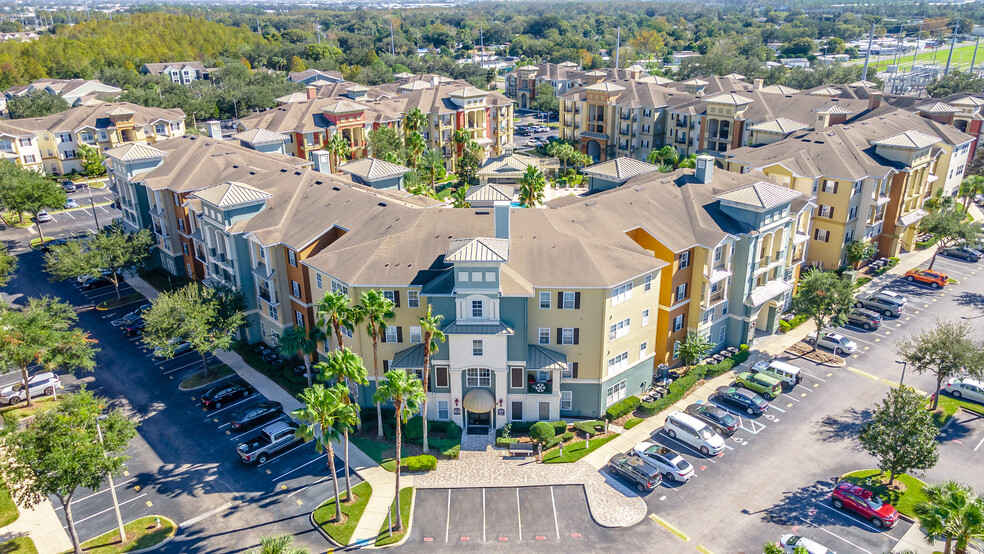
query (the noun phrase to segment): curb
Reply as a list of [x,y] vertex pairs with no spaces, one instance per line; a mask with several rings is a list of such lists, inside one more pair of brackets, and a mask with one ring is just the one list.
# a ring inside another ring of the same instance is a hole
[[[384,549],[402,546],[408,539],[413,528],[414,513],[416,502],[416,487],[414,484],[411,494],[411,499],[410,512],[408,516],[408,523],[403,536],[400,540],[394,543],[382,546],[371,545],[367,545],[361,548],[380,549]],[[397,494],[396,502],[399,502],[399,498]]]
[[193,391],[213,386],[217,383],[235,376],[237,375],[234,373],[229,375],[228,375],[198,386],[189,388],[182,387],[179,383],[178,389],[183,392]]
[[145,516],[148,517],[159,517],[163,520],[169,521],[174,527],[174,531],[171,535],[155,545],[147,548],[137,550],[129,551],[130,554],[137,554],[155,551],[159,549],[168,543],[176,537],[177,533],[180,529],[180,527],[177,523],[163,515],[159,515],[155,516]]
[[316,508],[309,513],[309,521],[316,531],[325,539],[336,549],[345,549],[348,545],[342,545],[337,542],[329,535],[318,525],[316,523],[313,518],[314,513],[321,505],[319,504]]

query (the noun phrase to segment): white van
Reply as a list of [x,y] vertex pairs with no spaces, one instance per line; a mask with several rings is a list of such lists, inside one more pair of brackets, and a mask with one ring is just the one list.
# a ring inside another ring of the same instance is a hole
[[706,456],[715,456],[723,451],[725,447],[724,439],[717,434],[707,425],[693,416],[680,411],[675,411],[667,416],[663,428],[664,432],[670,437],[681,441],[693,447]]
[[762,361],[756,362],[752,367],[752,373],[760,373],[774,378],[782,382],[784,386],[792,387],[801,382],[802,378],[801,370],[795,366],[781,361],[775,360],[770,362]]

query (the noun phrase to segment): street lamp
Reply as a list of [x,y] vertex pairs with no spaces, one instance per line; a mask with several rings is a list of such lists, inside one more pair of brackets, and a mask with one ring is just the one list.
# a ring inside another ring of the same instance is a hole
[[[121,516],[118,500],[115,490],[115,484],[111,473],[107,472],[108,479],[116,517],[120,536],[121,544],[125,543],[126,537],[124,526]],[[108,415],[101,415],[96,418],[97,435],[101,446],[104,446],[103,438],[101,432],[99,421],[107,419]],[[104,447],[103,450],[104,459],[108,457]]]
[[903,366],[903,367],[899,383],[900,388],[903,384],[903,383],[905,372],[907,365],[907,361],[905,360],[901,360],[903,361],[896,360],[895,363],[900,364]]
[[90,203],[90,207],[95,221],[95,231],[98,233],[100,229],[99,227],[98,218],[94,204],[91,191],[91,187],[88,183],[86,186],[88,193]]

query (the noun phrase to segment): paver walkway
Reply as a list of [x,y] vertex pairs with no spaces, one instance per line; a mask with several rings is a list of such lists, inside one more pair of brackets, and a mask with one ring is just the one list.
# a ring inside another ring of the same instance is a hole
[[0,529],[0,543],[22,536],[30,537],[34,542],[39,553],[50,553],[63,552],[72,549],[71,540],[62,525],[50,501],[45,500],[30,510],[19,506],[20,516],[16,521],[5,527]]

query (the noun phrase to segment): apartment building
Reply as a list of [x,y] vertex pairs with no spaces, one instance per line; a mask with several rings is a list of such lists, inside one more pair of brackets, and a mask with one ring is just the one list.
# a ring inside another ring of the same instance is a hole
[[165,76],[175,83],[185,85],[189,85],[193,82],[199,80],[209,80],[212,69],[206,67],[200,62],[195,61],[184,62],[148,63],[141,66],[140,73],[152,75],[161,75]]
[[505,75],[506,86],[505,95],[517,101],[517,107],[523,109],[529,109],[536,96],[536,87],[540,84],[545,82],[551,85],[558,96],[585,82],[585,72],[575,62],[563,62],[559,64],[547,63],[519,67]]
[[37,80],[25,85],[20,85],[12,87],[3,93],[3,108],[0,112],[0,116],[6,117],[6,101],[36,92],[42,92],[53,95],[61,96],[69,106],[74,107],[99,98],[116,98],[122,93],[122,89],[105,84],[98,80],[80,79],[46,79]]
[[3,121],[0,125],[0,155],[3,159],[11,162],[24,169],[28,169],[44,173],[44,166],[37,132],[22,127],[15,123]]

